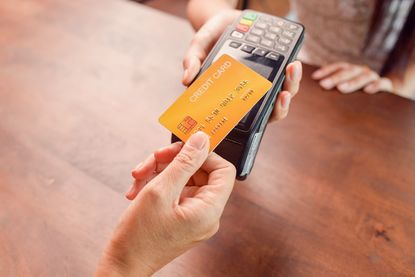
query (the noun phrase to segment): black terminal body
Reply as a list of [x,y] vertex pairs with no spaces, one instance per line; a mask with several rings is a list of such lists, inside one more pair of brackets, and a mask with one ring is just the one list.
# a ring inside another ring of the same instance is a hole
[[[285,78],[285,67],[294,60],[303,42],[304,34],[304,28],[301,24],[271,15],[249,10],[244,10],[241,15],[222,35],[209,54],[204,63],[199,74],[203,72],[218,58],[225,53],[249,67],[273,83],[272,87],[262,99],[250,110],[238,124],[218,146],[214,151],[225,159],[234,164],[237,170],[237,179],[244,180],[252,169],[257,152],[268,121],[274,107],[276,99]],[[172,138],[173,143],[179,140],[174,134]]]

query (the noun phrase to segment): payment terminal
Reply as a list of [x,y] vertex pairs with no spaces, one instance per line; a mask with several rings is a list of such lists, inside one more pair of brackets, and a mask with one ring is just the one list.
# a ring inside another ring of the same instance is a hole
[[[294,60],[302,44],[304,36],[304,28],[301,24],[271,15],[250,10],[244,10],[239,18],[227,28],[209,54],[204,63],[199,74],[204,71],[218,58],[223,54],[227,54],[255,71],[272,82],[273,86],[265,95],[244,117],[238,124],[218,146],[214,151],[225,159],[234,164],[237,170],[237,179],[242,180],[246,178],[252,169],[257,152],[269,118],[273,110],[277,95],[285,78],[285,68],[287,64]],[[177,137],[173,135],[172,141],[179,141]]]

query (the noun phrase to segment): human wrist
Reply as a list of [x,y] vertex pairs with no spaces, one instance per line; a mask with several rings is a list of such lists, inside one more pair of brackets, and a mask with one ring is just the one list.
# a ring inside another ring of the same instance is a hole
[[157,271],[154,266],[150,266],[150,262],[144,259],[136,258],[140,256],[145,257],[147,256],[143,255],[131,255],[119,250],[120,249],[126,249],[125,247],[119,248],[110,245],[102,257],[97,269],[95,276],[98,277],[104,276],[115,277],[140,276],[146,277],[151,276]]

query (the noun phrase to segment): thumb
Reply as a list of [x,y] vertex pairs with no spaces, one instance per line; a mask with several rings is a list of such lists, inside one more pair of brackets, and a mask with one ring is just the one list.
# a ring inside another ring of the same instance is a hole
[[189,86],[199,72],[201,68],[201,61],[197,56],[193,56],[190,54],[185,57],[183,62],[184,74],[183,72],[182,84],[186,86]]
[[203,164],[207,160],[209,149],[209,137],[203,132],[199,131],[191,136],[173,160],[160,175],[156,177],[158,182],[164,187],[167,186],[173,198],[177,199],[180,195],[184,187],[190,179]]

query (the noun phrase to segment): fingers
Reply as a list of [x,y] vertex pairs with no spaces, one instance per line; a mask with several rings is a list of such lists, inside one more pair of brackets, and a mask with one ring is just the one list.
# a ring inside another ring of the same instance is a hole
[[159,173],[164,170],[166,166],[170,163],[179,152],[183,145],[183,142],[177,142],[162,148],[158,150],[153,154],[148,157],[145,161],[141,163],[132,171],[132,175],[135,180],[126,194],[126,199],[133,200],[145,185],[148,182],[152,179]]
[[183,142],[179,141],[168,146],[162,148],[154,152],[154,156],[157,163],[156,170],[157,174],[163,171],[171,161],[173,161],[174,157],[178,154],[183,146]]
[[209,156],[201,168],[209,174],[208,185],[203,187],[202,194],[209,190],[210,196],[213,191],[213,195],[215,198],[215,203],[222,207],[224,207],[232,191],[235,180],[236,174],[236,169],[232,164],[215,153],[209,154]]
[[390,79],[386,78],[380,78],[377,73],[366,66],[362,65],[355,65],[342,62],[331,64],[324,66],[312,74],[312,78],[317,79],[321,79],[320,84],[323,88],[329,90],[335,87],[342,93],[350,93],[362,89],[367,93],[375,93],[379,91],[393,91],[393,85]]
[[381,78],[376,80],[368,85],[364,88],[364,92],[371,94],[373,94],[382,91],[393,92],[394,88],[393,89],[393,84],[391,80],[387,78],[383,77]]
[[126,191],[125,197],[129,200],[134,200],[137,196],[139,192],[143,189],[147,182],[145,181],[140,181],[134,180],[131,186],[127,192]]
[[291,93],[291,97],[294,97],[297,93],[299,89],[300,85],[300,82],[302,78],[302,65],[300,61],[294,61],[287,66],[286,71],[286,80],[285,78],[283,89],[290,92]]
[[141,163],[132,171],[132,175],[135,179],[133,183],[128,191],[125,195],[127,199],[132,200],[136,197],[139,192],[144,186],[148,181],[154,177],[154,173],[157,167],[156,162],[154,155],[155,154],[153,154],[148,157],[147,157],[145,161]]
[[350,93],[361,89],[367,85],[368,84],[378,79],[379,79],[379,77],[375,72],[371,71],[368,71],[352,79],[342,83],[337,86],[338,90],[343,93]]
[[201,65],[206,56],[205,52],[201,49],[197,49],[201,46],[195,45],[190,47],[195,49],[189,49],[190,53],[186,54],[185,59],[184,57],[183,65],[184,71],[182,79],[182,84],[186,86],[189,86],[200,70],[201,69]]
[[183,62],[183,67],[184,71],[182,81],[184,85],[188,86],[196,76],[200,69],[202,61],[205,59],[207,54],[210,49],[210,45],[214,38],[206,29],[202,27],[195,35],[185,56]]
[[234,10],[227,10],[213,17],[206,22],[199,30],[195,35],[187,52],[183,61],[183,67],[184,71],[182,81],[183,84],[187,86],[191,83],[200,70],[201,65],[210,51],[214,44],[218,39],[228,25],[236,18],[240,15],[240,11]]
[[323,66],[312,74],[312,78],[316,80],[319,80],[341,69],[347,68],[349,66],[347,63],[341,62],[337,62],[339,63],[334,63]]
[[205,171],[201,170],[198,170],[191,178],[187,184],[185,185],[188,186],[203,186],[207,184],[208,180],[208,176]]
[[320,81],[320,85],[325,89],[328,90],[332,89],[340,84],[350,80],[356,77],[363,72],[363,68],[359,66],[349,66],[351,67],[344,68],[327,77]]
[[222,17],[214,17],[205,24],[199,30],[195,35],[187,52],[183,61],[183,66],[184,72],[182,82],[184,85],[188,86],[196,76],[200,70],[202,64],[204,60],[216,41],[224,30],[226,26],[223,21]]
[[185,186],[180,196],[180,199],[179,204],[188,198],[193,198],[197,193],[200,187],[196,186]]
[[236,170],[234,166],[230,163],[215,153],[211,153],[204,164],[202,165],[201,169],[207,174],[208,178],[207,184],[199,187],[193,187],[192,194],[191,196],[200,201],[192,201],[186,198],[189,194],[182,195],[180,206],[193,209],[194,205],[198,205],[201,201],[212,208],[205,215],[210,215],[203,222],[207,222],[212,219],[215,219],[220,217],[232,191],[235,182]]
[[291,100],[298,92],[300,86],[300,82],[302,78],[302,65],[300,61],[295,61],[289,64],[286,69],[286,78],[283,87],[284,91],[280,92],[278,96],[276,104],[272,113],[269,121],[271,122],[283,119],[288,115],[289,107]]
[[166,192],[178,203],[179,198],[184,186],[188,183],[189,179],[195,174],[205,161],[208,155],[209,147],[209,138],[204,132],[198,132],[191,136],[173,160],[165,169],[165,170],[154,179],[156,185],[161,185]]
[[277,121],[283,119],[288,115],[289,107],[291,100],[291,96],[290,92],[286,91],[283,91],[279,93],[274,109],[272,113],[269,121],[272,122]]

